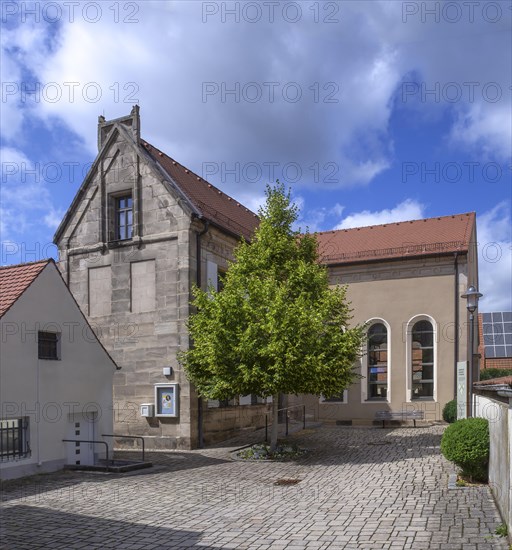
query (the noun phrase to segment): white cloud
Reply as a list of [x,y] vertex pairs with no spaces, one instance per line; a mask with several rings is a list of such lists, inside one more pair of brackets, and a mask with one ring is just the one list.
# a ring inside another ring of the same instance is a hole
[[305,209],[305,202],[303,201],[297,225],[299,227],[303,230],[309,229],[310,233],[321,231],[325,229],[325,226],[328,220],[335,217],[340,217],[345,207],[336,202],[333,207],[326,207],[311,209]]
[[477,233],[479,264],[479,289],[484,295],[480,303],[479,309],[486,312],[499,311],[512,311],[512,217],[510,203],[506,202],[501,202],[492,209],[477,217]]
[[349,215],[344,218],[336,225],[334,229],[344,229],[391,223],[396,222],[420,219],[425,217],[425,206],[417,201],[410,199],[406,199],[395,207],[378,211],[373,211],[366,210]]
[[[141,103],[143,135],[200,174],[202,162],[224,163],[228,171],[238,161],[243,167],[249,163],[279,162],[275,175],[284,181],[283,166],[290,162],[300,163],[302,174],[293,187],[321,185],[324,189],[367,184],[390,167],[393,160],[393,140],[387,129],[397,100],[397,88],[406,74],[417,73],[429,89],[439,83],[441,97],[415,103],[421,111],[440,108],[453,110],[453,122],[449,135],[452,143],[480,154],[506,155],[510,137],[510,117],[507,113],[509,55],[496,56],[495,51],[506,52],[510,39],[503,28],[505,20],[491,26],[477,12],[475,22],[433,24],[431,15],[426,24],[419,13],[404,20],[402,2],[339,2],[334,24],[315,23],[314,2],[302,2],[302,19],[297,23],[286,22],[278,8],[272,23],[264,15],[258,23],[234,22],[234,16],[222,16],[222,8],[204,20],[204,2],[152,2],[136,3],[135,24],[115,22],[113,10],[104,9],[101,20],[90,24],[76,7],[72,24],[65,12],[61,27],[27,24],[9,30],[3,42],[3,65],[10,81],[18,81],[26,69],[39,78],[43,86],[53,81],[61,86],[62,99],[20,106],[12,98],[2,106],[11,123],[3,126],[10,140],[19,135],[23,117],[38,116],[51,128],[62,121],[84,140],[92,154],[96,147],[95,119],[100,113],[111,119],[127,114],[135,101]],[[241,187],[242,178],[230,178],[220,169],[210,180],[238,198],[249,195],[261,196],[261,182]],[[468,83],[478,79],[474,98],[464,95],[458,103],[446,101],[445,83]],[[503,91],[503,100],[495,104],[481,95],[486,82],[498,82]],[[321,167],[333,162],[337,169],[332,179],[329,169],[315,173],[310,168],[315,162]],[[204,98],[204,83],[211,83],[219,91]],[[254,103],[247,99],[258,87],[263,97]],[[286,101],[298,87],[302,96],[299,102]],[[276,83],[274,100],[269,102],[269,82]],[[239,98],[221,92],[239,86]]]
[[512,114],[509,104],[493,105],[487,105],[484,110],[482,104],[470,106],[466,111],[460,113],[451,130],[450,139],[455,143],[462,144],[469,149],[475,151],[480,151],[480,155],[489,158],[496,158],[501,161],[510,158],[512,141]]
[[[0,231],[2,241],[15,240],[29,230],[44,226],[50,229],[55,229],[62,218],[63,212],[55,210],[51,195],[42,177],[41,170],[21,151],[11,147],[0,148],[0,165],[2,169],[0,188]],[[39,231],[39,238],[44,238]]]

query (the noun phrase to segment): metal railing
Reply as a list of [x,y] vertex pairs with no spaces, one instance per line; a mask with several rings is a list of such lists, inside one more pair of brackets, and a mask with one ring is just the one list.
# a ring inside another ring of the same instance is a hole
[[[95,440],[91,440],[71,439],[64,439],[61,441],[65,442],[84,443],[101,444],[105,445],[106,449],[106,464],[107,470],[108,472],[109,454],[109,449],[108,445],[105,441]],[[112,458],[112,462],[113,464],[113,460]]]
[[26,457],[31,455],[29,443],[27,438],[28,424],[28,418],[25,417],[21,418],[0,420],[0,461],[6,461]]
[[[306,427],[306,405],[294,405],[284,408],[278,409],[278,413],[282,411],[287,411],[291,409],[298,408],[302,408],[303,412],[303,429],[307,428]],[[268,417],[274,413],[269,412],[265,414],[265,442],[269,441],[268,440]],[[289,417],[288,412],[285,416],[285,436],[288,436],[289,432]]]
[[142,462],[145,462],[145,442],[144,437],[140,436],[125,435],[115,434],[102,434],[102,437],[122,438],[127,439],[140,439],[142,442]]

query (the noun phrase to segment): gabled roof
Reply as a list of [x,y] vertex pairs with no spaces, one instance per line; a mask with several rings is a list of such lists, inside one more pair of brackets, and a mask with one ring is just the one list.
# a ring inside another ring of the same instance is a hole
[[179,187],[195,207],[208,220],[226,230],[237,235],[245,236],[246,241],[250,239],[259,222],[258,216],[253,212],[217,188],[146,141],[141,140],[141,146],[148,153],[152,160],[159,164],[168,175]]
[[469,249],[472,232],[475,222],[475,212],[462,214],[378,225],[349,229],[334,230],[320,233],[316,233],[319,245],[319,251],[321,262],[328,265],[356,263],[419,256],[428,256],[458,252],[467,253]]
[[47,265],[55,260],[49,259],[29,263],[14,265],[0,267],[0,318],[4,315],[33,282]]
[[121,370],[95,333],[86,317],[81,310],[75,298],[65,283],[53,258],[33,262],[6,266],[0,266],[0,318],[4,316],[31,285],[49,264],[53,264],[56,274],[60,279],[84,321],[90,329],[96,340],[116,369]]

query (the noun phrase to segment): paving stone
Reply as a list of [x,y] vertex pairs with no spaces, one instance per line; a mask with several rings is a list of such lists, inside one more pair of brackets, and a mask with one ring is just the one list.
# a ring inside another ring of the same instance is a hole
[[[193,548],[209,550],[462,550],[508,550],[507,541],[494,535],[495,528],[502,523],[487,487],[470,487],[448,490],[448,477],[455,469],[438,453],[443,426],[390,429],[323,426],[292,434],[289,440],[310,450],[309,454],[294,462],[259,464],[230,461],[230,451],[260,438],[262,433],[254,432],[205,450],[147,452],[154,468],[126,474],[98,474],[82,472],[65,472],[5,483],[2,488],[2,543],[9,549],[82,549],[171,550]],[[279,478],[294,478],[302,480],[295,486],[274,486]],[[117,452],[118,458],[135,457],[131,452]]]

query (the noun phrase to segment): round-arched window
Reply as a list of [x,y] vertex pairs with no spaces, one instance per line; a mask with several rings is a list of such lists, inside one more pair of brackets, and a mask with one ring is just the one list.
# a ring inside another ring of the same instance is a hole
[[412,381],[412,399],[433,398],[434,392],[434,330],[431,322],[423,320],[415,323],[412,329],[411,357]]
[[388,377],[388,332],[386,326],[382,323],[375,323],[368,329],[368,348],[367,352],[368,360],[368,399],[387,399]]

